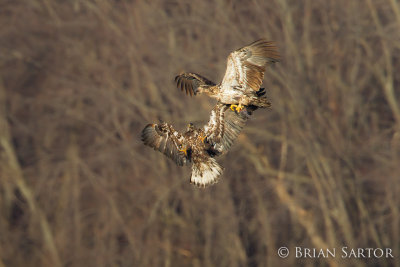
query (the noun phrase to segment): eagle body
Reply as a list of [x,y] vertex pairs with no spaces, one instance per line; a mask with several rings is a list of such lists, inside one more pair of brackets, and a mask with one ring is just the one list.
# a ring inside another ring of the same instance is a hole
[[271,63],[279,61],[279,54],[276,47],[273,42],[261,39],[233,52],[228,56],[226,71],[221,83],[217,84],[198,74],[190,72],[183,73],[175,77],[178,88],[190,95],[195,95],[204,93],[212,97],[225,104],[235,105],[237,104],[247,106],[251,105],[262,108],[269,107],[270,103],[266,97],[260,94],[260,87],[262,83],[266,66]]
[[188,130],[185,134],[186,140],[184,146],[186,146],[188,159],[192,162],[192,174],[190,180],[194,184],[199,186],[203,186],[211,184],[216,183],[221,174],[223,170],[222,168],[213,157],[218,153],[212,146],[208,141],[204,142],[203,137],[206,136],[204,130],[200,128],[195,128],[191,123]]
[[142,140],[144,144],[153,148],[159,151],[175,162],[178,166],[192,165],[192,172],[190,180],[195,185],[204,187],[217,182],[224,169],[216,162],[215,157],[227,152],[230,147],[241,131],[250,115],[252,110],[248,108],[247,113],[236,114],[230,111],[227,117],[224,112],[228,109],[227,105],[218,102],[211,112],[209,122],[201,128],[197,128],[193,124],[189,124],[188,128],[183,134],[175,130],[172,126],[165,122],[158,124],[148,124],[142,131]]
[[[261,108],[266,108],[271,105],[267,97],[259,96],[259,91],[247,91],[243,92],[243,90],[239,87],[229,87],[225,89],[221,89],[217,94],[210,96],[217,99],[223,103],[231,105],[240,104],[246,106],[252,105]],[[264,90],[263,88],[260,90]]]
[[219,88],[215,94],[211,95],[210,96],[217,99],[223,103],[228,104],[237,104],[242,97],[243,96],[243,92],[239,87],[239,86],[234,87],[228,86],[223,87],[220,85],[218,85]]
[[142,139],[145,145],[150,146],[163,153],[170,158],[174,160],[176,164],[180,166],[192,164],[192,172],[190,180],[193,183],[198,186],[205,186],[211,184],[216,183],[222,172],[222,168],[213,157],[216,155],[216,151],[212,149],[210,143],[201,141],[204,135],[204,130],[196,128],[190,124],[187,131],[182,134],[177,131],[170,125],[164,122],[160,124],[149,124],[142,130]]

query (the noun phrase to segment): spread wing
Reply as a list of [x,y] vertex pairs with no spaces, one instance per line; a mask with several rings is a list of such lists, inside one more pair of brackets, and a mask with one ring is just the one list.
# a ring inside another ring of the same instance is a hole
[[225,112],[228,108],[228,106],[220,102],[217,102],[217,103],[211,112],[210,118],[208,122],[204,127],[204,131],[207,137],[207,140],[211,143],[218,143],[220,142],[225,130],[225,126],[224,121]]
[[211,144],[213,149],[218,153],[222,153],[227,152],[242,130],[253,111],[258,108],[254,106],[248,106],[242,112],[237,113],[227,108],[229,106],[218,102],[211,112],[210,118],[208,123],[204,127],[204,131],[207,137],[207,141]]
[[225,112],[224,123],[224,131],[222,135],[220,143],[218,143],[213,147],[221,153],[224,153],[228,151],[242,130],[245,126],[252,113],[252,111],[258,108],[254,106],[250,106],[245,108],[245,109],[238,113],[233,111],[229,109]]
[[194,73],[187,72],[179,75],[175,77],[175,81],[177,85],[177,87],[182,90],[180,91],[185,91],[187,95],[191,95],[191,96],[205,92],[208,92],[209,88],[216,85],[212,82],[198,74]]
[[182,166],[188,164],[189,160],[183,152],[179,151],[186,139],[178,132],[174,130],[172,126],[166,123],[162,123],[160,124],[148,124],[142,131],[141,137],[144,144],[153,148],[159,151],[176,162],[177,165]]
[[227,68],[221,86],[223,88],[228,88],[233,87],[238,88],[244,91],[250,91],[248,90],[258,91],[262,83],[264,75],[265,69],[268,63],[273,63],[279,61],[279,54],[274,43],[263,39],[254,42],[249,45],[232,52],[227,59]]

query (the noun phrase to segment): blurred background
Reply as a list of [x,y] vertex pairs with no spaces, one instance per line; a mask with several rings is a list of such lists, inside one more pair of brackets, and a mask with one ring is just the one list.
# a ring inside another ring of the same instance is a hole
[[[51,1],[47,0],[15,1],[2,0],[0,4],[0,155],[0,266],[323,266],[400,266],[400,40],[400,4],[397,0],[333,1],[290,0],[252,1],[225,0],[217,1],[165,1],[91,0]],[[222,81],[228,53],[260,38],[276,41],[283,60],[267,69],[264,85],[273,107],[257,111],[228,154],[217,160],[225,167],[220,183],[202,190],[189,184],[190,168],[177,166],[165,156],[141,144],[140,133],[147,123],[166,121],[183,131],[189,121],[200,126],[207,121],[215,101],[206,96],[188,97],[175,87],[173,79],[180,71],[195,71],[216,82]],[[340,249],[343,245],[352,248],[392,248],[395,259],[341,259]],[[320,249],[337,248],[337,258],[297,259],[294,255],[295,246]],[[277,248],[287,246],[292,252],[285,260],[277,256]]]

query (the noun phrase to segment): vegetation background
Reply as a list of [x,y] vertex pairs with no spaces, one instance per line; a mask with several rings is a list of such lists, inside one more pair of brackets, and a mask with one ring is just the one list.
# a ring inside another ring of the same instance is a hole
[[[0,8],[0,266],[357,266],[400,266],[400,5],[398,0],[321,1],[302,0],[240,1],[236,0],[206,1],[53,0],[11,1],[1,0]],[[199,189],[189,184],[190,168],[180,168],[161,154],[143,145],[140,140],[140,132],[147,123],[163,120],[182,130],[189,121],[200,125],[206,121],[215,101],[204,96],[189,98],[174,87],[173,78],[181,71],[194,71],[219,82],[224,74],[226,58],[230,52],[261,37],[276,41],[283,60],[268,69],[264,83],[273,105],[271,110],[258,110],[228,154],[218,160],[226,168],[219,184],[205,189]],[[343,259],[339,258],[296,259],[293,252],[296,246],[321,249],[346,246],[351,248],[386,247],[393,249],[394,259]],[[287,259],[278,258],[277,249],[282,246],[292,249]]]

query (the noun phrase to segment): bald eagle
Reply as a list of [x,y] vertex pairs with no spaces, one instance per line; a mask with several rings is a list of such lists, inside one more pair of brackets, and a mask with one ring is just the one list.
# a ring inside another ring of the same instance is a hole
[[141,137],[144,144],[153,148],[159,151],[174,161],[177,165],[182,166],[192,164],[192,170],[190,182],[200,187],[204,187],[208,185],[216,183],[222,173],[223,169],[214,158],[227,152],[234,141],[241,131],[252,112],[257,107],[247,107],[245,112],[236,113],[232,112],[226,112],[229,106],[222,103],[218,102],[213,109],[208,123],[201,128],[196,128],[191,122],[188,126],[187,130],[183,134],[175,130],[170,124],[163,122],[159,124],[148,124],[142,131]]
[[217,84],[198,74],[190,72],[183,73],[175,77],[175,81],[178,87],[188,95],[194,95],[204,93],[212,97],[225,104],[230,104],[231,109],[240,112],[244,106],[253,105],[259,107],[269,107],[270,103],[265,95],[265,89],[260,87],[262,83],[266,66],[270,63],[278,62],[280,57],[274,42],[264,40],[260,39],[231,53],[228,57],[225,75],[221,83]]

